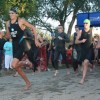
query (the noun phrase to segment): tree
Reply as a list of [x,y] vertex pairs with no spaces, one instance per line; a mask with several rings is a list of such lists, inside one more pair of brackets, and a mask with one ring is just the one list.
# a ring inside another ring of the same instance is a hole
[[100,0],[87,0],[84,5],[81,9],[82,12],[95,12],[100,11]]
[[25,19],[29,19],[29,17],[31,17],[36,13],[37,9],[37,4],[36,0],[0,0],[0,15],[1,13],[0,19],[3,20],[8,20],[9,18],[8,13],[10,8],[13,7],[18,7],[19,16],[22,17],[27,18]]
[[77,16],[78,11],[82,8],[83,8],[84,5],[87,0],[82,0],[78,1],[80,0],[76,0],[73,2],[73,6],[75,6],[73,12],[72,19],[69,25],[67,33],[70,35],[72,30],[73,25]]
[[53,28],[51,24],[49,22],[48,24],[48,19],[52,18],[50,19],[54,20],[59,21],[59,22],[64,28],[64,25],[69,15],[73,12],[73,15],[71,21],[69,25],[68,32],[66,33],[71,34],[72,27],[74,22],[76,18],[77,13],[80,12],[98,11],[100,11],[100,0],[0,0],[0,14],[1,14],[0,18],[1,22],[3,18],[3,20],[8,20],[9,16],[8,18],[8,9],[9,9],[13,6],[17,6],[19,8],[19,12],[20,16],[25,18],[32,23],[33,23],[39,26],[44,27],[49,31],[52,32]]
[[[38,10],[38,16],[35,17],[38,18],[41,22],[45,23],[47,23],[42,20],[45,16],[47,19],[51,18],[51,19],[59,21],[62,26],[64,27],[64,22],[65,24],[66,19],[72,11],[72,8],[70,11],[69,7],[71,6],[72,0],[38,0],[38,7],[39,5]],[[42,12],[41,10],[42,8]]]
[[[35,17],[38,18],[38,22],[40,19],[40,22],[45,23],[45,24],[43,24],[45,28],[46,25],[46,20],[45,22],[42,20],[45,16],[48,20],[50,18],[54,20],[59,21],[62,26],[64,27],[64,25],[69,15],[73,12],[73,15],[71,23],[70,23],[68,32],[70,35],[72,27],[76,17],[77,12],[79,11],[84,4],[86,0],[38,0],[38,6],[39,4],[38,11],[38,16]],[[42,8],[42,12],[41,10]],[[49,26],[50,28],[50,25]]]
[[[95,10],[100,9],[99,5],[100,3],[99,3],[100,1],[98,0],[37,0],[38,2],[38,15],[36,17],[41,24],[42,22],[42,26],[43,26],[50,30],[51,32],[52,30],[51,24],[50,26],[49,24],[49,28],[47,27],[48,25],[47,21],[44,21],[43,19],[45,16],[48,20],[50,18],[54,20],[59,21],[62,26],[64,27],[64,25],[67,19],[70,14],[70,13],[74,12],[73,13],[72,19],[69,25],[68,32],[67,32],[70,36],[72,28],[72,27],[75,20],[77,16],[77,13],[80,12],[86,12],[91,10],[92,11],[97,11]],[[92,3],[92,9],[91,7],[90,3],[91,5]],[[97,5],[99,6],[96,6]]]

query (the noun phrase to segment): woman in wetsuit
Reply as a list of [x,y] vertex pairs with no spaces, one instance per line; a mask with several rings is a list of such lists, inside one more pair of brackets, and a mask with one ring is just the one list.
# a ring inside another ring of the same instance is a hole
[[34,34],[35,38],[35,42],[36,46],[39,46],[39,42],[37,40],[37,35],[35,27],[23,19],[22,18],[18,18],[18,12],[16,8],[16,7],[12,8],[11,8],[9,12],[10,20],[6,22],[8,23],[6,23],[7,29],[6,38],[9,38],[11,35],[12,40],[13,50],[13,57],[12,66],[19,74],[24,80],[26,84],[25,88],[24,89],[26,90],[30,88],[31,86],[31,84],[26,75],[22,70],[20,64],[21,63],[19,63],[23,56],[24,50],[22,46],[21,44],[20,46],[20,41],[22,37],[24,34],[24,32],[25,26],[30,28]]
[[94,53],[92,39],[92,33],[90,29],[90,20],[86,19],[84,21],[84,30],[83,30],[79,33],[78,34],[78,35],[75,42],[77,43],[75,44],[81,44],[81,56],[80,60],[82,61],[83,69],[83,75],[81,80],[80,83],[83,84],[85,80],[86,75],[88,68],[89,64],[90,65],[92,66],[93,62],[92,62],[94,57]]

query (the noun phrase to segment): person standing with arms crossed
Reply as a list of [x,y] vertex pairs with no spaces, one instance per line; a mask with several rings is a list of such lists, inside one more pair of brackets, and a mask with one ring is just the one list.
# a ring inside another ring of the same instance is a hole
[[17,7],[12,7],[9,12],[10,19],[11,20],[7,21],[6,25],[7,29],[6,38],[9,38],[11,35],[12,40],[13,50],[13,57],[12,66],[24,80],[26,84],[25,88],[24,89],[24,90],[28,90],[31,86],[31,83],[24,72],[23,72],[21,67],[20,64],[20,60],[22,59],[24,51],[23,47],[19,44],[20,41],[24,34],[25,26],[31,29],[34,34],[35,38],[35,42],[36,46],[39,46],[39,41],[38,43],[37,37],[36,28],[28,22],[27,21],[23,19],[18,17],[18,9],[15,8]]

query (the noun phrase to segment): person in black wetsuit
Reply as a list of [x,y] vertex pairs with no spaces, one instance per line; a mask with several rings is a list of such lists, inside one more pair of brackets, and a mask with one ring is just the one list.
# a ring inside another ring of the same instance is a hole
[[[34,38],[34,34],[32,34],[32,33],[29,29],[25,29],[24,31],[24,35],[29,41],[31,46],[31,49],[28,51],[26,53],[30,61],[31,61],[33,65],[32,69],[34,73],[36,71],[38,66],[37,62],[37,58],[39,53],[39,49],[35,44]],[[27,38],[27,37],[28,37],[29,38]]]
[[69,41],[67,34],[63,32],[63,28],[60,24],[58,27],[58,33],[55,37],[55,48],[54,57],[54,61],[55,71],[54,76],[56,76],[58,72],[58,63],[59,55],[61,54],[65,63],[68,70],[66,71],[68,71],[67,74],[69,74],[69,66],[67,61],[66,60],[66,54],[65,43]]
[[79,32],[75,42],[77,43],[75,44],[81,44],[81,58],[80,58],[82,62],[83,68],[83,74],[82,78],[80,82],[80,84],[83,84],[85,80],[86,75],[88,68],[89,64],[90,65],[92,66],[94,57],[94,53],[92,39],[92,32],[90,28],[90,20],[89,19],[85,19],[84,22],[84,30],[83,30]]
[[76,24],[75,27],[75,31],[76,31],[73,35],[73,40],[72,47],[73,45],[72,54],[72,61],[73,67],[75,74],[78,74],[78,59],[77,58],[75,59],[73,52],[74,54],[74,48],[79,54],[79,49],[78,51],[79,45],[77,44],[75,44],[75,39],[76,41],[77,33],[79,32],[79,28]]
[[37,35],[35,27],[23,19],[22,18],[18,18],[18,9],[17,11],[16,7],[12,7],[14,8],[11,8],[9,12],[10,18],[9,22],[8,20],[6,24],[7,28],[6,38],[9,38],[11,35],[12,40],[13,50],[13,57],[12,66],[19,74],[24,80],[26,84],[25,88],[23,89],[28,90],[31,86],[31,84],[26,75],[22,70],[20,65],[19,63],[23,56],[24,50],[23,45],[20,45],[20,41],[24,34],[24,32],[25,26],[30,28],[31,30],[34,34],[35,39],[34,42],[35,40],[35,44],[36,46],[40,46],[40,45],[37,39]]
[[3,47],[6,41],[3,37],[4,35],[4,33],[1,29],[0,32],[0,72],[2,69],[2,63],[3,51]]

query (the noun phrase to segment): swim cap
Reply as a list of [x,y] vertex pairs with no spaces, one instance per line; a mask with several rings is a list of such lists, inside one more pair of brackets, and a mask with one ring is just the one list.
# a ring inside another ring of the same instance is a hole
[[84,22],[85,23],[90,24],[90,20],[89,19],[85,19]]
[[15,12],[17,15],[18,13],[18,7],[13,7],[9,10]]

